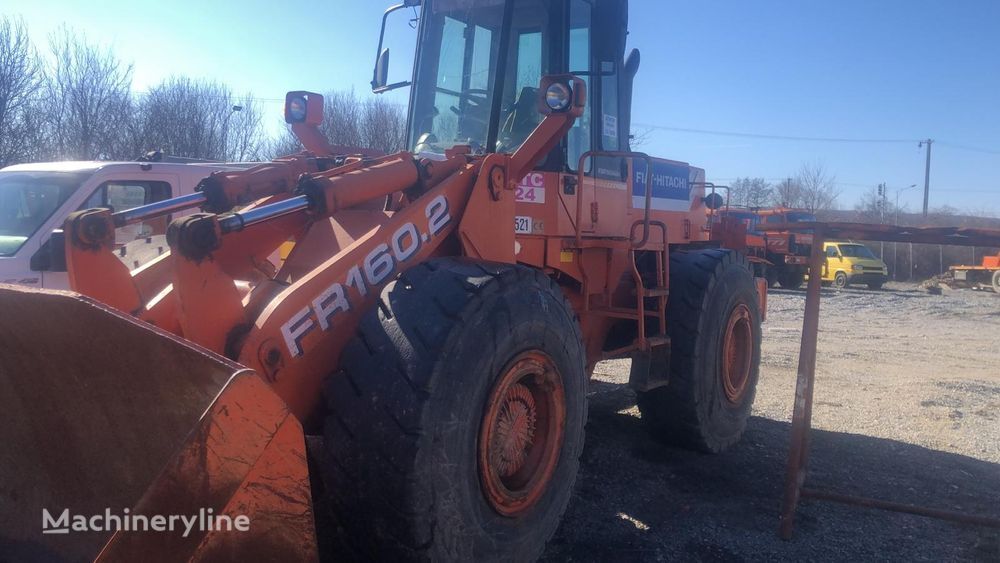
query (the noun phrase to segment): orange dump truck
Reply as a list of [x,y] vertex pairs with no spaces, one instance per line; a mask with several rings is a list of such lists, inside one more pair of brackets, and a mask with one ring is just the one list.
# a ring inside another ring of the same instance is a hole
[[742,225],[746,229],[745,250],[754,266],[756,276],[766,278],[769,288],[777,284],[786,289],[795,289],[801,286],[805,278],[813,237],[807,233],[795,233],[773,228],[778,225],[799,222],[809,222],[817,220],[813,214],[804,210],[784,208],[745,208],[728,206],[713,215],[713,226],[720,226],[731,222]]

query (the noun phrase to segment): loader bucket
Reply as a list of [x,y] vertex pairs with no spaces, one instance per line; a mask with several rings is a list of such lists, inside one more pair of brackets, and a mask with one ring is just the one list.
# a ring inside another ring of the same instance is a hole
[[0,536],[0,561],[76,561],[315,560],[316,544],[302,429],[280,398],[253,371],[85,297],[73,293],[36,290],[0,285]]

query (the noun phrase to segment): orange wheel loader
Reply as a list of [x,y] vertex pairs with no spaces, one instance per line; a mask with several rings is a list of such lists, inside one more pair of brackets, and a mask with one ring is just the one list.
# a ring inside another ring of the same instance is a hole
[[[65,265],[75,293],[0,287],[0,408],[6,417],[0,431],[0,559],[142,561],[306,561],[338,555],[389,560],[532,560],[540,555],[570,500],[583,445],[588,377],[601,359],[629,357],[642,420],[656,438],[714,453],[737,443],[746,425],[758,377],[764,283],[754,279],[746,256],[708,241],[707,210],[720,202],[705,195],[702,169],[629,151],[631,91],[640,55],[625,56],[626,0],[407,0],[387,12],[419,8],[417,47],[412,81],[388,84],[388,51],[380,50],[372,84],[376,92],[410,87],[408,152],[376,158],[336,155],[319,132],[322,96],[294,91],[286,99],[286,118],[308,151],[248,170],[214,174],[193,195],[119,213],[104,209],[75,212],[62,229]],[[131,272],[112,254],[115,228],[197,207],[204,211],[173,220],[168,231],[169,252]],[[288,240],[295,246],[279,265],[267,261]]]

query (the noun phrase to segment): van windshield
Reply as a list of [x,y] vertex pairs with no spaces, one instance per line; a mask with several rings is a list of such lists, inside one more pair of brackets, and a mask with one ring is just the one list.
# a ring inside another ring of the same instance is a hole
[[0,257],[13,256],[42,225],[62,206],[89,175],[89,173],[21,172],[0,172]]
[[870,259],[878,259],[866,246],[860,245],[842,245],[839,246],[842,256],[848,257]]

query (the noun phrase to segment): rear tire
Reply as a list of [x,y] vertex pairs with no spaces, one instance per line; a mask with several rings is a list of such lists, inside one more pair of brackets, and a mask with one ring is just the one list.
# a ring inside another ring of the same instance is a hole
[[664,441],[711,453],[718,453],[737,443],[746,427],[754,398],[759,372],[761,338],[759,297],[745,256],[730,250],[671,252],[670,293],[667,309],[667,320],[671,346],[669,366],[656,366],[652,369],[670,369],[668,386],[637,394],[642,418],[653,436]]
[[379,305],[363,318],[358,335],[344,351],[340,371],[329,378],[325,392],[329,411],[325,431],[328,484],[333,509],[359,554],[379,560],[535,560],[555,531],[571,496],[583,444],[586,415],[585,356],[579,324],[561,289],[539,271],[523,267],[440,258],[413,268],[383,290]]
[[1000,294],[1000,270],[993,273],[992,280],[992,287],[994,292]]
[[792,270],[786,269],[781,272],[778,277],[778,282],[783,289],[793,290],[800,288],[804,281],[805,273],[798,270]]
[[847,275],[843,272],[837,272],[835,276],[833,284],[835,288],[842,289],[848,287],[848,280]]
[[765,273],[765,278],[767,285],[769,289],[774,287],[778,284],[779,278],[778,273],[776,267],[772,266],[767,266]]

